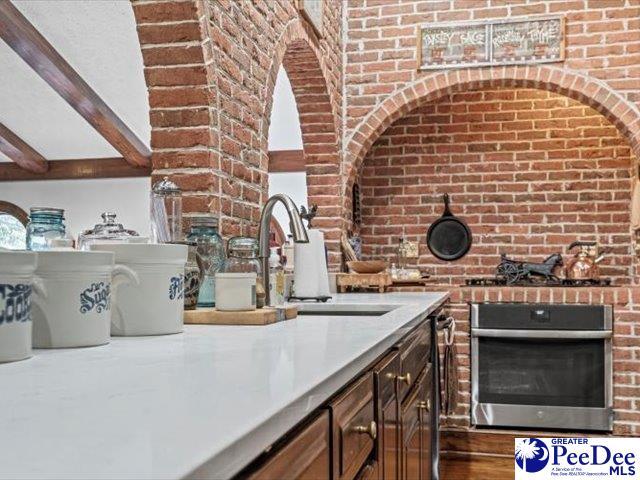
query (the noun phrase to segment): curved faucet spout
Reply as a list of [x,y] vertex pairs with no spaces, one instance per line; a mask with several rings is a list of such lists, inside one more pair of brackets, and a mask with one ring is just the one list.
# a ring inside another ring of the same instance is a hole
[[283,204],[287,212],[290,222],[289,226],[295,243],[308,243],[309,240],[306,229],[302,222],[298,208],[289,196],[282,194],[276,194],[268,199],[263,208],[260,221],[259,232],[259,254],[262,270],[263,284],[265,292],[265,305],[270,305],[269,280],[269,265],[268,261],[269,253],[269,235],[273,209],[278,202]]

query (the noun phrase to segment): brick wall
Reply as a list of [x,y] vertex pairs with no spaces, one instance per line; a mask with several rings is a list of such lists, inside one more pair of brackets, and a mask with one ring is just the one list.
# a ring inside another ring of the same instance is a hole
[[340,165],[338,151],[341,135],[341,83],[342,75],[340,22],[342,2],[325,2],[323,37],[318,39],[307,23],[300,18],[291,0],[238,2],[230,0],[144,0],[133,2],[144,61],[151,110],[153,162],[153,177],[168,175],[184,189],[187,216],[213,212],[220,216],[222,233],[227,236],[242,233],[255,235],[261,206],[267,195],[267,142],[273,90],[278,69],[283,63],[290,77],[300,112],[311,202],[320,203],[320,223],[328,229],[330,239],[338,237],[342,217],[331,209],[339,203]]
[[[511,86],[538,87],[564,94],[596,108],[621,129],[636,152],[640,152],[640,114],[637,108],[640,100],[640,6],[636,0],[578,0],[574,1],[494,0],[350,0],[347,11],[348,27],[346,44],[345,89],[346,118],[345,147],[348,166],[346,192],[355,177],[360,162],[373,143],[391,123],[421,104],[448,93],[473,89],[479,86]],[[419,72],[416,68],[416,29],[422,23],[505,18],[544,14],[565,15],[567,28],[566,61],[557,63],[525,66]]]
[[[535,295],[540,301],[615,302],[617,311],[615,333],[616,433],[640,434],[640,344],[638,340],[640,311],[628,221],[628,204],[633,160],[640,155],[640,9],[637,0],[350,0],[343,2],[325,0],[323,38],[319,40],[295,10],[293,0],[133,0],[150,98],[154,176],[169,175],[184,188],[187,216],[210,212],[221,215],[223,234],[254,233],[260,207],[266,195],[268,126],[276,74],[282,63],[290,76],[300,115],[310,199],[321,206],[317,223],[327,232],[332,266],[339,264],[338,235],[349,226],[350,188],[358,172],[363,172],[365,214],[363,232],[369,254],[390,254],[390,239],[400,231],[424,240],[427,224],[441,213],[439,195],[446,190],[453,193],[454,210],[468,218],[475,233],[476,246],[464,261],[450,265],[436,262],[423,251],[420,263],[433,267],[436,281],[429,289],[447,288],[453,292],[452,310],[460,321],[459,346],[463,377],[468,366],[467,302],[473,294],[518,302]],[[506,18],[539,14],[563,14],[567,21],[566,61],[553,64],[421,72],[416,70],[416,28],[426,22]],[[561,249],[577,236],[592,237],[615,246],[603,272],[627,287],[601,293],[539,290],[532,294],[515,289],[500,291],[454,288],[464,274],[490,274],[501,251],[536,257]],[[468,406],[463,405],[452,423],[468,424]],[[462,393],[468,392],[468,377],[462,381]]]
[[[640,379],[639,298],[629,224],[631,181],[635,160],[626,139],[603,115],[573,99],[543,90],[503,88],[470,91],[442,97],[407,114],[390,126],[367,153],[358,178],[361,186],[363,253],[368,257],[395,260],[395,249],[400,233],[420,243],[419,267],[432,271],[432,283],[427,290],[447,289],[453,294],[449,310],[458,322],[457,338],[461,402],[455,414],[444,421],[452,427],[469,427],[470,388],[469,301],[490,301],[580,303],[606,303],[614,305],[614,360],[615,434],[637,434],[640,430],[640,391],[637,386]],[[603,276],[611,277],[615,284],[630,287],[590,289],[536,288],[477,288],[459,287],[468,276],[493,276],[500,254],[536,260],[561,251],[567,261],[566,247],[575,239],[596,240],[613,248],[600,269]],[[474,243],[468,255],[457,262],[442,262],[431,255],[426,246],[426,232],[430,224],[442,214],[442,193],[451,195],[453,212],[466,220],[473,233]]]
[[[541,260],[555,252],[565,253],[568,245],[576,239],[595,240],[614,248],[602,266],[602,274],[613,278],[616,284],[631,283],[633,262],[629,225],[632,158],[628,144],[620,134],[601,114],[567,97],[539,90],[523,89],[499,89],[474,91],[447,96],[409,113],[390,127],[375,143],[364,161],[361,176],[363,250],[367,255],[384,256],[393,261],[399,234],[421,243],[420,266],[431,270],[437,284],[460,285],[468,276],[492,276],[500,254]],[[425,244],[426,229],[443,213],[442,193],[450,193],[454,213],[463,217],[473,232],[474,243],[469,254],[458,262],[442,262],[431,255]]]

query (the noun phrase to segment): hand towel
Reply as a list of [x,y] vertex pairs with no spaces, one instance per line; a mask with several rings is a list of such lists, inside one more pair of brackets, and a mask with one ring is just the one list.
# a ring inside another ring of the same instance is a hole
[[444,330],[444,352],[442,366],[442,396],[441,400],[442,412],[445,415],[451,415],[454,413],[458,403],[458,373],[457,350],[455,344],[455,320],[452,317],[449,327]]

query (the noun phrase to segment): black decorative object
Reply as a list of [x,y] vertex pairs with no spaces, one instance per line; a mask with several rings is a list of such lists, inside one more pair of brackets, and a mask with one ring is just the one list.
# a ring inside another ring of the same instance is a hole
[[362,221],[361,214],[361,208],[360,189],[359,184],[355,183],[352,189],[352,213],[353,223],[356,225],[360,225]]
[[541,263],[533,263],[515,260],[507,258],[505,254],[501,254],[501,261],[496,270],[496,277],[505,281],[507,285],[511,285],[519,283],[523,281],[532,282],[534,277],[540,277],[547,282],[551,282],[560,283],[560,279],[553,273],[556,267],[562,266],[563,263],[561,254],[555,253],[548,257]]
[[465,256],[471,247],[472,241],[472,234],[470,229],[466,223],[461,219],[453,215],[449,207],[449,194],[444,194],[443,198],[445,207],[442,216],[433,222],[430,226],[427,232],[427,245],[432,254],[438,259],[448,261],[455,261]]
[[590,279],[586,280],[566,279],[560,279],[556,281],[534,281],[525,279],[513,284],[508,284],[505,278],[489,277],[471,278],[465,280],[465,285],[470,286],[488,287],[493,286],[540,286],[575,287],[607,287],[612,286],[611,279]]
[[302,219],[307,221],[307,228],[312,228],[312,223],[311,225],[312,219],[316,217],[317,213],[318,207],[317,205],[313,205],[309,207],[309,211],[305,206],[301,206],[300,211],[300,216]]

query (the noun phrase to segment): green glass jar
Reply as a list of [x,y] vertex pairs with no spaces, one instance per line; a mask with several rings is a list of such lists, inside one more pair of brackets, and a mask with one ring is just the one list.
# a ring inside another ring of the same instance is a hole
[[26,228],[26,244],[27,250],[37,251],[41,251],[50,249],[52,240],[65,237],[66,230],[64,222],[64,209],[45,207],[33,207],[30,209],[29,222]]
[[189,232],[187,236],[187,242],[196,242],[197,248],[197,256],[200,263],[200,267],[202,274],[197,303],[198,307],[215,307],[215,274],[223,268],[225,261],[225,255],[223,241],[218,232],[218,218],[211,216],[197,217],[192,219]]

